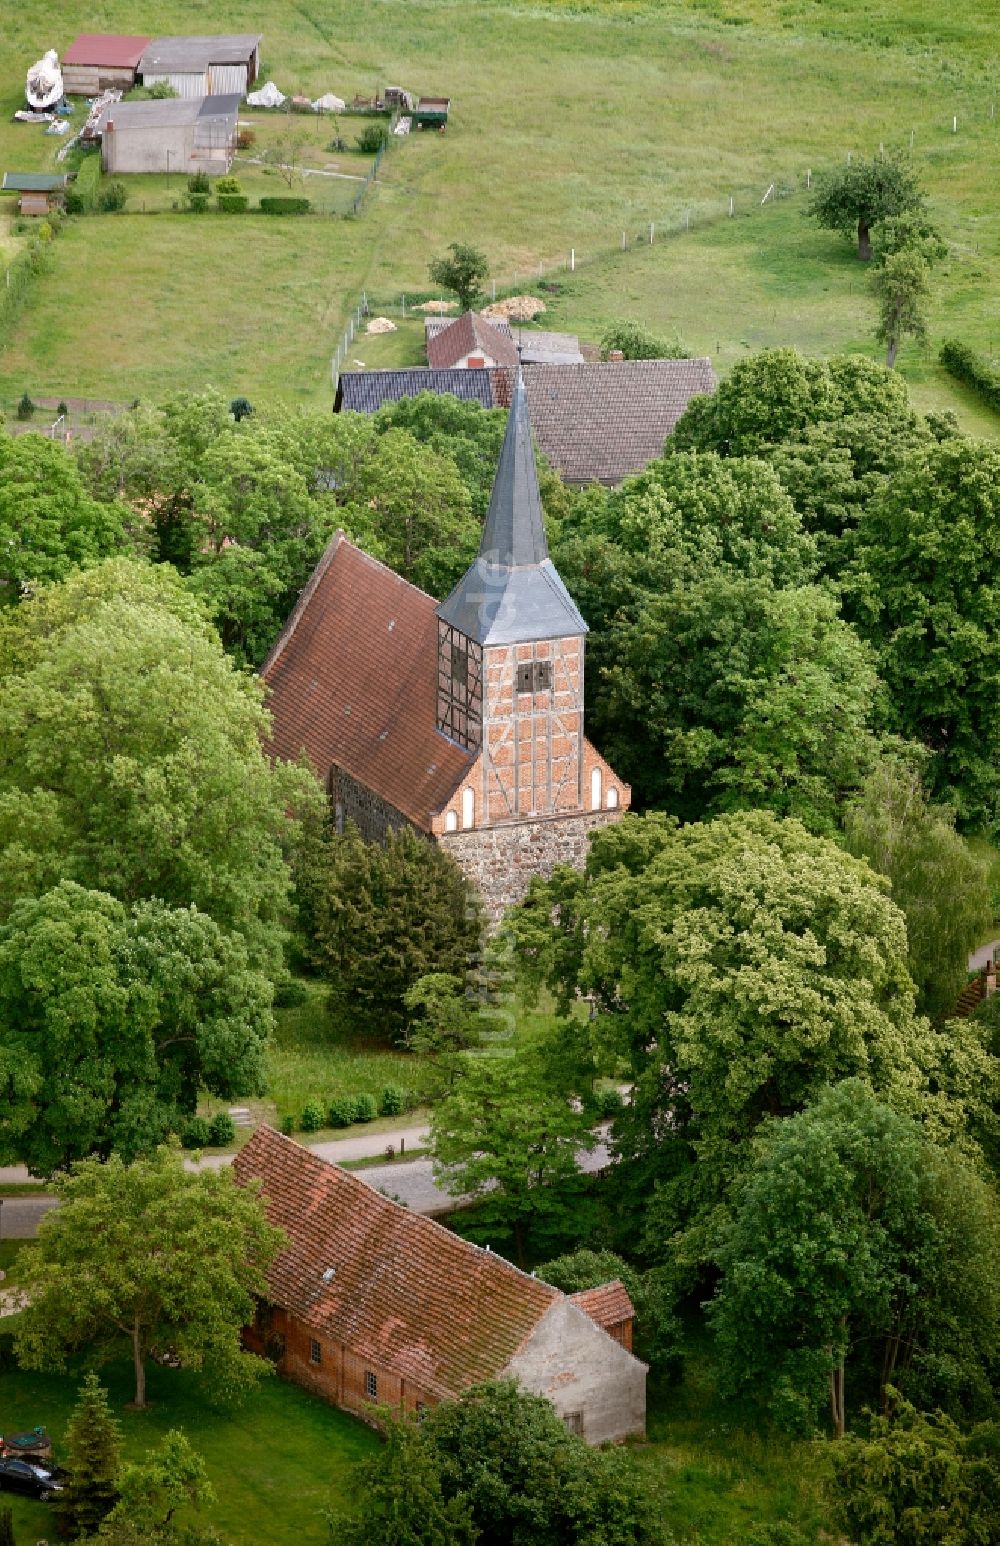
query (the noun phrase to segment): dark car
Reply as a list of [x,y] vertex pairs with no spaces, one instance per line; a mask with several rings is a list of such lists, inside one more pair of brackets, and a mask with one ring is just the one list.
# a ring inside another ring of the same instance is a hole
[[48,1500],[62,1490],[63,1470],[46,1462],[10,1456],[0,1456],[0,1489],[25,1494],[37,1499]]

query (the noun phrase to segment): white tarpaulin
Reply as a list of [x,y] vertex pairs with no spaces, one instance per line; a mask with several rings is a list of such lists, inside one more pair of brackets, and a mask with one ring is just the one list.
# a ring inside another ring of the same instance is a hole
[[54,106],[62,100],[64,93],[63,79],[56,50],[48,50],[43,57],[30,68],[27,74],[25,95],[29,106],[36,111],[41,111]]
[[279,107],[285,102],[286,98],[279,90],[273,81],[268,81],[261,89],[249,94],[246,99],[247,106],[258,107],[272,108]]
[[338,113],[344,111],[346,107],[346,102],[332,93],[327,93],[311,103],[312,111],[319,113]]

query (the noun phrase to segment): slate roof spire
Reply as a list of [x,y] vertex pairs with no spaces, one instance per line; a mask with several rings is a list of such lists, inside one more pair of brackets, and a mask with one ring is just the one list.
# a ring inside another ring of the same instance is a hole
[[548,555],[523,374],[519,366],[505,435],[477,559],[437,612],[441,619],[480,644],[500,644],[582,635],[588,630]]

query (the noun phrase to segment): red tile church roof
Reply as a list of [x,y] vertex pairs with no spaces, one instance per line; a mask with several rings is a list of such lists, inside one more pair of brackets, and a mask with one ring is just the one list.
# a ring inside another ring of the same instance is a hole
[[334,764],[385,799],[422,830],[430,830],[431,816],[445,805],[475,758],[437,731],[437,623],[434,599],[355,547],[340,532],[330,542],[260,673],[272,691],[268,706],[272,717],[271,750],[286,760],[295,760],[304,752],[324,780]]
[[495,1254],[470,1244],[445,1228],[394,1203],[364,1182],[269,1128],[259,1127],[233,1163],[239,1184],[260,1178],[270,1221],[285,1230],[289,1242],[267,1273],[270,1298],[318,1333],[331,1336],[374,1365],[411,1380],[431,1395],[446,1398],[501,1373],[553,1303],[564,1297],[557,1290],[525,1274]]

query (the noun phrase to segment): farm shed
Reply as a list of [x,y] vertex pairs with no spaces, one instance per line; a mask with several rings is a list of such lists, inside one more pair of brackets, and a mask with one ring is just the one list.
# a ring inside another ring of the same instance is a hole
[[288,1241],[267,1272],[267,1294],[243,1340],[251,1350],[273,1356],[282,1374],[339,1407],[366,1416],[376,1404],[416,1414],[485,1380],[513,1377],[524,1389],[546,1396],[571,1430],[593,1445],[644,1433],[646,1366],[630,1353],[633,1306],[617,1280],[598,1291],[571,1297],[382,1195],[366,1182],[262,1125],[235,1159],[233,1170],[240,1186],[259,1182],[270,1222],[284,1230]]
[[67,95],[95,96],[106,89],[117,88],[126,91],[134,87],[140,58],[151,39],[147,36],[104,34],[82,34],[77,37],[63,56],[62,63],[64,90]]
[[234,155],[240,99],[237,94],[196,99],[170,99],[111,104],[100,118],[103,170],[110,174],[175,172],[190,173],[201,171],[213,176],[227,173]]
[[172,86],[179,96],[185,99],[236,94],[243,98],[259,74],[259,48],[262,38],[259,34],[164,37],[154,39],[145,50],[139,63],[139,73],[145,87],[163,81]]
[[0,192],[19,194],[18,212],[26,216],[43,216],[48,214],[64,193],[69,180],[67,175],[36,173],[18,173],[6,172],[4,176]]
[[468,368],[517,365],[518,355],[509,327],[505,331],[493,326],[477,313],[470,310],[427,337],[426,345],[428,364],[435,369]]

